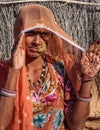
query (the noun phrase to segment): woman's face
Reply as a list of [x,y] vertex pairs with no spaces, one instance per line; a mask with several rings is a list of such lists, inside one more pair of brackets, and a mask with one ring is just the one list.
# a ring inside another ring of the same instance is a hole
[[40,54],[44,52],[45,52],[48,44],[49,44],[49,42],[52,37],[52,33],[49,31],[45,29],[35,29],[33,30],[32,30],[28,32],[27,31],[25,35],[26,39],[25,37],[26,48],[26,52],[27,56],[33,58],[31,57],[36,58],[42,55]]

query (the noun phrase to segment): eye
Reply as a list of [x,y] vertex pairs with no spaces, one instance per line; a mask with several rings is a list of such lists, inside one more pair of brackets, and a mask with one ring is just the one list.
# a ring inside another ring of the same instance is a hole
[[31,31],[27,32],[26,31],[26,36],[32,36],[37,35],[37,32]]
[[41,35],[40,36],[45,38],[49,36],[50,34],[47,32],[43,32],[39,34]]

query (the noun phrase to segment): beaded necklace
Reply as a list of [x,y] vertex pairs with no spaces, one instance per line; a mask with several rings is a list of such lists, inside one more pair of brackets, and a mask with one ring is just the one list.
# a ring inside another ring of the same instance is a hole
[[36,83],[32,81],[29,77],[28,75],[28,79],[30,86],[31,91],[32,89],[37,88],[42,84],[43,84],[46,76],[46,72],[47,64],[45,60],[42,66],[42,71],[40,75],[40,77]]

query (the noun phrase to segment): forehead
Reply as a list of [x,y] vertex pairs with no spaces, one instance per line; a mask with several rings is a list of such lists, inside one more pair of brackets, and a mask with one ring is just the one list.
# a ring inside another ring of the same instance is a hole
[[35,29],[27,31],[30,32],[41,32],[52,33],[48,30],[43,28],[37,28]]

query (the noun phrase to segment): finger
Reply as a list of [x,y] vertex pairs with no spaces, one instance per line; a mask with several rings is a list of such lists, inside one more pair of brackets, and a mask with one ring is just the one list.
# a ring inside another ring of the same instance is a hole
[[100,58],[99,55],[92,53],[88,53],[89,58],[90,58],[92,63],[95,62],[99,63],[100,62]]
[[23,33],[22,35],[18,36],[18,37],[14,45],[13,46],[12,50],[11,50],[13,54],[14,50],[15,52],[17,48],[18,51],[18,49],[25,48],[25,34]]
[[95,50],[95,44],[91,44],[88,49],[88,51],[92,51],[91,52]]
[[25,34],[23,33],[20,37],[19,41],[18,42],[17,48],[19,48],[23,49],[25,46]]
[[21,35],[18,35],[18,36],[15,42],[15,45],[17,45],[19,40],[20,40]]
[[99,52],[100,52],[100,40],[98,44],[98,42],[92,43],[89,47],[88,51],[96,54]]
[[86,52],[83,52],[82,55],[82,57],[86,56]]
[[87,64],[86,63],[87,61],[83,58],[81,60],[81,65]]
[[89,59],[89,55],[88,57],[87,53],[83,53],[82,56],[81,60],[84,65],[85,62],[89,62],[90,60]]
[[96,60],[98,56],[94,53],[90,52],[87,52],[87,55],[90,63],[94,63]]
[[[12,63],[15,68],[18,69],[16,68],[21,68],[25,63],[25,50],[21,50],[18,54],[14,53],[12,61],[14,61]],[[21,62],[20,60],[21,57]]]

